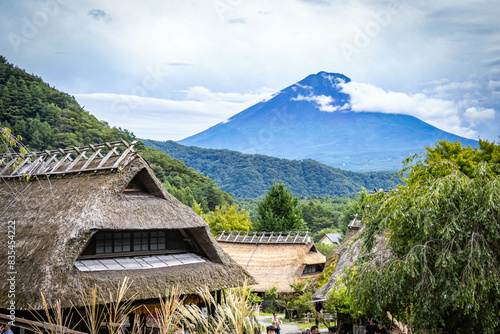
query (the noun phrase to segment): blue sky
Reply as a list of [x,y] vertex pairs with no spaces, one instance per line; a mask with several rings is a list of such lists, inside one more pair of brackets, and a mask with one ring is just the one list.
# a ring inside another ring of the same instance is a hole
[[179,140],[208,128],[311,74],[321,71],[341,73],[353,80],[343,90],[351,95],[352,110],[404,113],[413,115],[444,130],[463,136],[497,141],[500,131],[500,5],[494,1],[477,0],[405,1],[289,0],[197,0],[141,1],[1,0],[0,5],[0,53],[12,63],[41,77],[53,86],[74,96],[85,109],[111,125],[127,128],[140,137],[162,140]]

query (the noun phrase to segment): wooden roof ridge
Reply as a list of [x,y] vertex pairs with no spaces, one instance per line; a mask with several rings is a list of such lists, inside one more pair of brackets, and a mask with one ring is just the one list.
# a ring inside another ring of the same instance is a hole
[[252,244],[309,244],[313,242],[312,238],[308,235],[309,231],[290,231],[268,232],[240,231],[224,231],[217,237],[217,242]]
[[350,229],[354,229],[359,230],[363,223],[362,220],[362,215],[357,213],[353,215],[353,220],[348,224],[348,228]]
[[[109,142],[98,144],[64,149],[48,150],[37,152],[29,152],[24,154],[18,153],[5,153],[0,155],[0,177],[5,178],[12,178],[26,176],[34,176],[51,175],[116,169],[123,165],[127,160],[127,158],[135,154],[134,147],[137,141],[129,143],[124,140],[119,141]],[[122,153],[117,150],[120,148],[124,149]]]

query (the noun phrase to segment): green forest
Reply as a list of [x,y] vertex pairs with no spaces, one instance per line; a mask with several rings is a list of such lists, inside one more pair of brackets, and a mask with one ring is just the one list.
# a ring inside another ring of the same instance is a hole
[[174,158],[180,159],[188,166],[210,177],[225,191],[237,198],[255,198],[264,195],[274,181],[280,180],[289,187],[295,196],[304,197],[353,196],[363,188],[370,189],[394,189],[398,183],[400,178],[392,178],[396,172],[373,172],[361,173],[344,170],[325,165],[314,160],[292,160],[282,159],[256,154],[244,154],[236,151],[213,149],[207,149],[191,146],[184,146],[171,141],[164,142],[149,140],[143,140],[145,145],[168,153]]

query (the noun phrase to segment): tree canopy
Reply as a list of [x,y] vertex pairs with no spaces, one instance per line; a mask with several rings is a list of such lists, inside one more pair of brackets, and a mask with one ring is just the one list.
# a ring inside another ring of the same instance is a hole
[[361,256],[356,264],[347,271],[345,282],[354,303],[354,308],[368,315],[382,316],[388,311],[410,324],[418,332],[434,332],[440,328],[445,332],[454,333],[459,330],[480,333],[491,331],[499,326],[500,299],[500,168],[498,161],[499,145],[482,141],[477,149],[462,146],[458,143],[438,142],[434,148],[427,148],[425,159],[415,162],[408,160],[401,175],[406,175],[406,185],[387,193],[376,193],[368,199],[363,218],[366,228],[364,243],[367,251],[373,248],[375,234],[386,233],[388,251],[378,259],[369,255]]
[[195,203],[193,210],[205,220],[209,226],[212,234],[215,236],[219,235],[223,231],[250,231],[252,228],[252,224],[249,218],[249,212],[243,209],[239,209],[238,205],[231,205],[227,207],[216,206],[215,210],[204,214],[199,203]]
[[298,204],[298,198],[294,197],[292,193],[288,190],[282,182],[279,182],[272,185],[265,198],[262,199],[258,204],[258,218],[255,228],[259,231],[282,231],[305,230],[307,226],[302,218],[302,213]]

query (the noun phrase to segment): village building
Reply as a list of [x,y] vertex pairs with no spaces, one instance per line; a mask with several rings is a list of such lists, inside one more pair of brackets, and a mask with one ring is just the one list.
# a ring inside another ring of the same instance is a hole
[[319,242],[324,244],[331,245],[338,245],[342,236],[340,233],[326,233],[320,240]]
[[255,292],[262,293],[276,286],[278,292],[292,292],[290,284],[317,277],[323,271],[326,260],[325,256],[317,251],[312,238],[305,232],[245,232],[223,231],[217,239],[223,250],[255,278],[258,284],[254,285]]
[[[7,321],[10,307],[15,302],[16,324],[22,325],[22,319],[30,317],[30,310],[43,310],[42,291],[48,302],[60,300],[64,307],[77,306],[82,291],[98,285],[105,294],[115,290],[127,276],[132,282],[127,294],[142,304],[154,303],[175,285],[184,296],[194,295],[199,287],[207,287],[211,291],[240,286],[246,281],[255,285],[253,278],[223,251],[211,234],[205,221],[166,191],[144,159],[134,151],[134,144],[123,141],[75,148],[31,153],[21,156],[17,154],[4,154],[0,156],[0,216],[2,241],[0,245],[0,271],[3,278],[0,282],[0,320]],[[7,280],[12,275],[14,283]]]
[[[365,226],[362,220],[362,215],[356,213],[348,225],[346,233],[342,242],[334,251],[331,257],[327,258],[327,266],[334,264],[335,266],[329,280],[319,289],[312,295],[313,301],[317,308],[322,308],[321,304],[328,299],[332,289],[337,289],[338,280],[343,276],[343,270],[354,263],[359,256],[368,255],[361,252],[364,239],[361,236],[365,229]],[[383,258],[389,253],[385,247],[386,240],[384,235],[377,235],[375,245],[370,254]],[[358,333],[359,325],[354,323],[353,319],[348,314],[337,314],[337,321],[344,324],[344,330]]]

